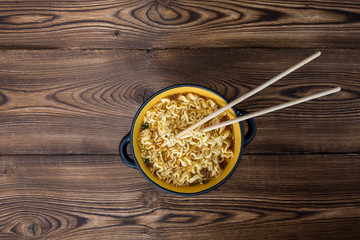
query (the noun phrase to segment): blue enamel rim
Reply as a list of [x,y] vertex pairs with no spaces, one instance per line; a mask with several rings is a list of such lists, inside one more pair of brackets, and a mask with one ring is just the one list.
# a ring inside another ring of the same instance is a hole
[[[130,147],[133,158],[137,168],[148,181],[155,186],[160,189],[164,191],[175,195],[182,196],[191,196],[203,194],[211,191],[217,188],[230,178],[237,168],[240,162],[243,153],[244,145],[244,134],[242,125],[239,121],[239,123],[241,134],[241,147],[239,156],[235,165],[231,171],[222,181],[215,185],[205,190],[199,192],[189,193],[184,193],[172,191],[160,186],[149,178],[143,171],[139,165],[134,151],[133,142],[133,131],[136,120],[141,111],[147,103],[153,99],[153,98],[159,94],[174,88],[187,87],[191,87],[204,89],[217,95],[221,98],[228,103],[228,102],[223,96],[216,92],[205,87],[197,85],[187,84],[181,85],[174,85],[163,89],[159,91],[154,94],[141,105],[134,118],[132,124],[131,128],[130,141]],[[238,111],[234,108],[232,108],[236,116],[239,116]]]

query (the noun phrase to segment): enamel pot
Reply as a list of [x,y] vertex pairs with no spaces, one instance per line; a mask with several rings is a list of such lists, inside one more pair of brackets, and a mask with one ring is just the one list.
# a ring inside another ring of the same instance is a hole
[[[233,123],[234,145],[234,156],[229,161],[226,167],[218,178],[212,179],[205,184],[198,184],[194,186],[185,186],[181,187],[169,184],[159,179],[154,175],[150,171],[146,166],[141,156],[141,151],[138,140],[145,113],[163,98],[175,94],[192,92],[207,98],[211,98],[222,107],[228,103],[224,97],[214,91],[201,86],[191,85],[176,85],[164,89],[154,94],[145,102],[142,105],[137,112],[133,120],[131,127],[130,132],[124,136],[119,145],[119,151],[120,157],[126,166],[139,170],[144,177],[151,183],[162,190],[173,194],[186,196],[189,195],[197,195],[211,191],[223,184],[235,171],[240,162],[244,148],[248,144],[252,141],[256,133],[256,124],[253,118],[246,120],[248,126],[248,130],[246,134],[244,134],[242,123]],[[232,119],[248,113],[248,112],[231,108],[226,111],[229,118]],[[129,144],[132,157],[128,156],[127,149]]]

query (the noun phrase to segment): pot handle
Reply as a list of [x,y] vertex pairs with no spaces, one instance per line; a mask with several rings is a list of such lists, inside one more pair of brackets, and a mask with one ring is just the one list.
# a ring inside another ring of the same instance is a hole
[[[245,139],[244,146],[247,146],[254,138],[256,134],[257,129],[256,127],[256,123],[254,119],[255,118],[249,118],[251,119],[247,119],[246,121],[248,125],[248,130],[245,136]],[[250,113],[244,110],[238,110],[237,108],[237,111],[239,115],[240,116],[245,115]]]
[[124,136],[119,145],[119,154],[121,159],[124,163],[127,166],[133,168],[138,169],[136,165],[134,160],[130,158],[128,154],[127,153],[127,146],[130,142],[130,131],[128,134]]

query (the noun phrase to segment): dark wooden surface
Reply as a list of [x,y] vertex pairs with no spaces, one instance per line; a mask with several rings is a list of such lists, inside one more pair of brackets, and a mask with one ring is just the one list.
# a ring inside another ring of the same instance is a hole
[[[315,1],[52,1],[11,1],[0,1],[0,239],[356,239],[360,238],[360,7],[358,1],[319,0]],[[147,182],[138,171],[126,167],[117,156],[118,143],[129,130],[134,114],[145,99],[163,88],[176,84],[198,84],[215,90],[230,100],[259,85],[317,50],[322,50],[322,56],[237,106],[251,112],[336,86],[343,87],[340,93],[289,108],[257,118],[258,132],[253,142],[245,148],[243,159],[233,176],[221,187],[209,193],[193,197],[178,197],[160,191]]]
[[245,1],[227,0],[223,1],[161,0],[144,0],[130,1],[126,0],[110,1],[52,1],[48,0],[32,1],[10,1],[0,1],[0,34],[2,46],[10,48],[163,48],[232,47],[293,47],[297,48],[320,47],[330,47],[357,48],[360,42],[360,15],[359,2],[355,0],[340,1],[332,0],[300,1],[275,0],[263,1]]
[[291,155],[245,155],[236,172],[220,189],[201,196],[187,198],[174,196],[158,191],[135,170],[127,168],[115,155],[67,156],[11,156],[1,157],[0,174],[1,207],[0,215],[3,238],[17,239],[22,237],[50,239],[141,239],[151,237],[169,239],[237,239],[241,238],[266,239],[270,238],[277,239],[338,239],[355,239],[360,233],[360,202],[358,196],[360,192],[360,180],[358,176],[360,169],[360,159],[358,154],[295,154]]

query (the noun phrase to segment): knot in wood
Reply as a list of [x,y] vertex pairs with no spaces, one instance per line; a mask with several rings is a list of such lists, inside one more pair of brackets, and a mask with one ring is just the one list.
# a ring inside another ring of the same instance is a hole
[[116,30],[116,32],[115,30],[113,36],[117,38],[121,37],[120,36],[120,31]]
[[27,232],[26,230],[26,232],[28,236],[35,236],[39,235],[41,227],[39,227],[41,226],[37,223],[32,222],[34,223],[29,223],[26,227]]
[[135,95],[135,99],[138,103],[142,104],[150,97],[154,94],[154,93],[155,92],[150,89],[141,87],[137,89],[136,88]]
[[36,219],[26,219],[28,218],[24,219],[20,222],[13,228],[13,232],[17,234],[20,240],[21,239],[37,239],[42,233],[42,227],[40,222]]

